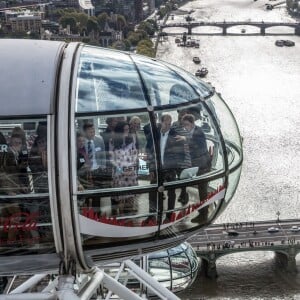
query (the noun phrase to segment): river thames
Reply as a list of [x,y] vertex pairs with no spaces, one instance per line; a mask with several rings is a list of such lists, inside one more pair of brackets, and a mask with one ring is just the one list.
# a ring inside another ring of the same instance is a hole
[[[211,83],[222,96],[234,114],[243,137],[244,160],[240,183],[234,197],[228,207],[215,223],[252,221],[276,219],[278,211],[283,219],[300,218],[300,107],[300,36],[282,36],[266,35],[248,36],[240,34],[224,36],[220,35],[198,35],[193,38],[200,40],[200,48],[177,47],[172,36],[158,46],[157,57],[174,64],[193,73],[200,67],[192,62],[192,56],[201,57],[201,66],[207,67],[209,72],[204,80]],[[298,274],[287,274],[275,263],[273,252],[250,252],[241,254],[232,254],[219,259],[217,263],[218,278],[214,280],[199,276],[191,288],[178,295],[182,300],[207,299],[300,299],[300,255],[297,259]],[[174,13],[174,22],[183,22],[189,11],[194,10],[190,15],[197,21],[255,21],[292,22],[299,21],[289,15],[283,5],[270,11],[265,9],[265,3],[275,3],[266,1],[236,0],[198,0],[187,3]],[[296,43],[295,47],[276,47],[274,43],[278,39],[290,39]],[[243,26],[246,32],[258,32],[257,28]],[[287,32],[287,28],[278,28],[273,32]],[[185,31],[184,29],[172,28],[169,32]],[[241,32],[241,28],[232,28],[233,33]],[[204,32],[203,28],[193,29],[193,32]],[[214,33],[217,29],[210,29]]]

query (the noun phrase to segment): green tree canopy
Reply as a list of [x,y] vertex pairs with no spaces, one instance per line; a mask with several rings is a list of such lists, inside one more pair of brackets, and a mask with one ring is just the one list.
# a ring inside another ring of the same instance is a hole
[[76,19],[72,16],[67,15],[60,18],[60,24],[61,24],[63,28],[65,28],[69,25],[70,25],[70,29],[72,32],[73,33],[77,33],[77,23]]
[[110,22],[110,18],[106,12],[102,13],[97,16],[97,20],[100,27],[100,30],[104,30],[104,29],[106,22]]
[[154,24],[147,21],[144,21],[139,24],[138,29],[139,30],[145,31],[147,34],[151,36],[154,35],[155,31],[155,26]]
[[153,42],[151,40],[147,39],[142,39],[138,44],[136,49],[138,54],[145,55],[151,57],[155,57],[155,51],[153,47]]
[[127,26],[127,22],[124,16],[120,15],[117,15],[116,22],[116,28],[114,28],[120,31],[123,31]]
[[87,22],[87,29],[88,33],[91,33],[93,31],[94,33],[98,33],[99,29],[99,25],[96,17],[90,17]]

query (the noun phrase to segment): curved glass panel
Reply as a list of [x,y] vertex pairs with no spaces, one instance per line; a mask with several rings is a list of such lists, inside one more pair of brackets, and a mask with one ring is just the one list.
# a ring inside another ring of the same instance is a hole
[[47,143],[47,123],[46,119],[35,119],[21,120],[18,119],[14,120],[0,120],[0,218],[0,255],[15,255],[19,253],[25,254],[55,252],[50,207],[50,201],[48,191],[48,166]]
[[148,258],[149,264],[149,268],[150,274],[156,278],[161,284],[175,292],[182,290],[191,285],[196,277],[199,266],[199,264],[196,253],[191,246],[187,243],[183,243],[178,246],[173,248],[168,249],[167,252],[159,252],[156,254],[150,254]]
[[[192,274],[195,274],[198,270],[199,266],[199,261],[197,255],[193,249],[191,245],[187,244],[189,245],[186,250],[187,255],[190,261],[191,269]],[[192,275],[193,279],[195,277]]]
[[[166,251],[161,251],[149,254],[148,256],[133,260],[135,263],[146,271],[162,285],[175,292],[181,291],[192,284],[197,275],[197,272],[199,268],[199,263],[195,252],[190,244],[186,243],[183,243],[176,247],[171,248]],[[118,276],[120,282],[132,290],[139,294],[146,293],[149,298],[155,297],[150,288],[141,292],[141,288],[143,288],[134,276],[131,276],[132,273],[125,267],[120,273],[121,264],[117,263],[102,266],[106,273],[115,278]],[[102,292],[102,297],[107,296],[108,290],[104,289]]]
[[170,283],[171,273],[171,268],[170,261],[168,256],[164,257],[152,259],[149,259],[149,263],[148,268],[149,274],[154,278],[159,281],[167,282]]
[[189,276],[191,275],[190,264],[185,252],[180,253],[182,254],[178,254],[170,257],[171,261],[172,269],[172,278],[173,280],[176,279]]
[[228,180],[228,184],[226,193],[225,200],[227,202],[229,202],[230,198],[231,200],[233,196],[236,191],[237,186],[240,179],[240,176],[242,168],[241,167],[239,168],[233,172],[229,174]]
[[200,80],[193,75],[178,67],[174,65],[164,62],[164,64],[177,73],[195,89],[199,94],[201,98],[205,98],[211,95],[212,95],[213,91],[212,87],[203,81]]
[[156,178],[150,178],[150,174],[148,162],[151,155],[152,169],[156,170],[156,161],[155,152],[147,152],[153,143],[152,129],[151,127],[148,113],[133,114],[126,114],[84,117],[77,117],[75,123],[76,132],[77,180],[77,190],[83,193],[88,190],[92,190],[105,189],[109,188],[113,191],[114,189],[127,188],[142,186],[146,186],[157,182]]
[[241,140],[238,128],[234,118],[231,112],[227,106],[221,98],[215,93],[212,97],[205,101],[214,116],[219,127],[222,133],[223,137],[225,141],[228,159],[229,169],[231,169],[235,167],[241,163],[243,158],[242,155],[242,147]]
[[[189,186],[175,189],[168,187],[168,190],[164,192],[165,199],[169,199],[163,204],[165,214],[165,218],[163,222],[164,225],[173,224],[171,228],[167,227],[166,231],[162,229],[161,235],[168,235],[173,234],[179,231],[191,229],[207,223],[216,217],[215,212],[218,207],[224,198],[225,195],[224,178],[220,178],[209,182],[201,181],[196,185]],[[170,207],[170,195],[172,195],[170,191],[174,192],[175,196],[174,206]]]
[[[208,182],[204,181],[208,174],[224,174],[224,161],[222,148],[219,140],[218,133],[204,105],[200,103],[175,110],[162,111],[154,112],[156,124],[152,125],[148,113],[130,114],[100,115],[85,117],[76,117],[75,122],[77,149],[77,190],[82,233],[97,236],[104,235],[110,237],[109,231],[103,233],[101,227],[87,223],[97,222],[111,224],[119,226],[140,226],[140,232],[133,230],[131,239],[140,238],[156,230],[159,223],[162,235],[184,230],[189,230],[208,222],[209,216],[213,216],[218,203],[223,197],[223,178]],[[113,240],[123,240],[123,234],[120,230],[118,235],[113,235]],[[166,190],[158,192],[158,185],[164,185]],[[99,227],[99,232],[87,229],[86,226],[95,228]],[[196,180],[201,181],[191,187],[191,182]],[[182,187],[173,188],[173,184],[182,184]],[[150,188],[149,192],[143,193],[142,188]],[[159,156],[158,163],[156,157],[157,151]],[[158,212],[163,213],[160,219]],[[192,122],[195,128],[190,128]]]
[[[76,97],[74,145],[72,173],[73,177],[73,191],[78,203],[78,220],[84,250],[114,246],[133,246],[135,242],[149,241],[158,237],[162,239],[172,237],[178,233],[194,231],[210,223],[218,214],[224,202],[226,175],[242,164],[242,151],[238,128],[230,111],[211,86],[197,79],[180,68],[142,56],[88,46],[84,46],[80,54]],[[178,285],[185,285],[184,281],[178,275]],[[154,110],[150,109],[149,104],[154,105]]]
[[189,182],[206,173],[219,173],[224,171],[224,161],[223,152],[218,133],[211,118],[203,105],[199,103],[197,105],[182,107],[178,110],[158,111],[157,140],[157,147],[160,151],[161,174],[160,179],[166,186],[170,186],[169,182],[179,181]]
[[150,60],[145,58],[141,56],[133,56],[132,58],[136,64],[140,72],[149,94],[152,105],[157,106],[171,104],[175,104],[184,103],[195,99],[199,99],[199,96],[189,84],[182,80],[182,78],[176,73],[168,68],[164,65],[154,60]]
[[104,195],[98,193],[78,195],[78,201],[79,221],[80,231],[82,235],[82,242],[83,246],[89,248],[95,245],[108,247],[125,245],[130,241],[146,238],[154,238],[158,231],[157,214],[157,207],[152,207],[153,213],[149,213],[149,193],[133,192],[124,192]]
[[87,112],[126,109],[139,108],[145,107],[146,103],[140,79],[136,68],[129,55],[121,52],[87,46],[82,49],[80,56],[79,67],[77,77],[76,108],[76,112]]

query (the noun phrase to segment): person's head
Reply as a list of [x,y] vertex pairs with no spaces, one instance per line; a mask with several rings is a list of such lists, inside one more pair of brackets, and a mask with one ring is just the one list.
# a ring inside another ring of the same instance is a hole
[[106,120],[107,128],[113,131],[114,131],[115,128],[117,124],[118,120],[116,117],[108,117]]
[[133,116],[130,120],[129,122],[130,128],[131,131],[135,132],[139,130],[140,130],[141,124],[141,119],[137,116]]
[[165,114],[161,116],[161,131],[163,132],[167,132],[171,127],[172,122],[172,118],[171,115],[167,114]]
[[12,136],[15,135],[19,135],[22,139],[22,144],[25,145],[26,145],[26,136],[24,131],[21,127],[17,126],[18,127],[14,127],[12,131]]
[[194,115],[190,114],[185,114],[187,115],[184,115],[182,119],[182,123],[184,127],[188,132],[192,130],[195,126],[195,119]]
[[83,125],[83,130],[87,139],[90,140],[94,139],[95,135],[95,128],[93,123],[89,122]]
[[195,121],[201,118],[201,112],[200,114],[201,108],[200,106],[192,106],[194,107],[189,107],[187,111],[188,114],[192,114],[194,116],[195,120]]
[[84,148],[85,144],[85,139],[84,135],[80,132],[77,132],[76,136],[77,140],[76,143],[77,141],[77,148],[79,149]]
[[113,143],[116,149],[121,148],[124,144],[127,145],[131,143],[132,141],[132,137],[130,133],[129,135],[129,126],[128,122],[124,121],[119,121],[116,126],[115,128],[115,132],[113,140]]
[[178,114],[178,122],[181,123],[182,123],[182,120],[183,116],[187,114],[188,112],[188,110],[186,109],[179,109],[181,110],[177,110]]
[[6,139],[4,136],[2,132],[0,132],[0,145],[6,145],[7,144]]
[[38,136],[42,136],[46,137],[47,135],[47,123],[43,121],[42,121],[40,122],[39,122],[36,132]]
[[124,121],[119,121],[116,126],[115,129],[115,133],[118,134],[128,136],[129,134],[129,126],[128,122]]
[[23,142],[22,140],[22,136],[18,134],[15,134],[11,136],[10,141],[10,147],[14,150],[19,152],[20,150],[21,152]]
[[39,151],[46,151],[47,149],[47,138],[43,136],[37,136],[36,139],[36,144]]

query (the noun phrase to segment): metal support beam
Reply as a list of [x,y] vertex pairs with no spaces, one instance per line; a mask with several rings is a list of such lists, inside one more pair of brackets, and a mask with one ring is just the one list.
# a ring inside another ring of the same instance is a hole
[[26,291],[35,286],[44,278],[48,275],[46,274],[38,274],[31,277],[16,288],[9,293],[12,294],[17,294],[26,292]]
[[132,271],[132,272],[135,276],[135,277],[145,284],[149,289],[162,299],[171,300],[181,300],[178,297],[165,287],[164,287],[150,275],[146,272],[143,270],[133,262],[129,260],[126,260],[125,263]]
[[106,274],[104,274],[103,281],[103,285],[104,283],[105,287],[112,291],[122,299],[127,300],[141,300],[143,299],[136,294],[113,278]]
[[82,289],[79,293],[78,296],[79,296],[81,300],[86,300],[90,299],[100,285],[104,277],[104,272],[101,270],[97,268],[96,268],[95,272],[91,280],[87,285],[87,286]]

